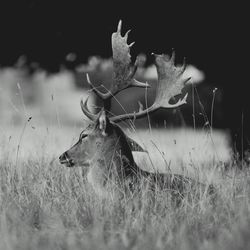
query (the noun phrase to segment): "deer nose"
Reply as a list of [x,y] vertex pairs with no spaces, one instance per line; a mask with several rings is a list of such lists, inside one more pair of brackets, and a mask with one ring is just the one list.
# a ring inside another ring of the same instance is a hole
[[60,163],[63,164],[64,164],[68,167],[73,167],[75,165],[73,159],[71,159],[67,152],[66,152],[62,154],[59,158]]
[[63,153],[59,158],[60,163],[64,164],[62,163],[67,163],[67,162],[69,158],[68,154],[67,153],[67,152]]

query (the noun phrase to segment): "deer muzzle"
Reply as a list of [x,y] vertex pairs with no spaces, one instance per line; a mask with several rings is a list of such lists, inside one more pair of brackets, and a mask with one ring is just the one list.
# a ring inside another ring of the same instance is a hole
[[67,153],[68,152],[64,152],[59,158],[60,163],[66,165],[68,167],[73,167],[75,165],[73,160],[71,159],[70,158]]

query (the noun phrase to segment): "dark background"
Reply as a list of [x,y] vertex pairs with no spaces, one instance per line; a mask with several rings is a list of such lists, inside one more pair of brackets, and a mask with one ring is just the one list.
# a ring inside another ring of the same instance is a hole
[[107,1],[96,2],[92,1],[52,1],[31,0],[27,1],[9,1],[2,3],[0,19],[1,31],[1,54],[0,61],[2,65],[14,63],[20,55],[27,54],[29,61],[37,61],[44,67],[51,71],[57,70],[59,65],[63,62],[67,53],[76,51],[78,58],[76,63],[86,61],[89,56],[94,54],[106,57],[111,57],[110,36],[116,28],[119,19],[123,19],[124,30],[133,29],[130,36],[131,42],[135,40],[136,44],[133,49],[135,54],[141,52],[148,54],[152,52],[168,52],[174,47],[180,56],[185,56],[189,62],[196,65],[207,72],[207,76],[217,82],[221,81],[231,67],[242,63],[243,55],[248,44],[246,40],[248,33],[247,13],[244,12],[244,6],[236,5],[230,3],[209,5],[205,3],[188,3],[184,4],[179,1],[175,3],[168,1],[156,2],[138,2],[118,1],[114,3]]
[[[223,111],[226,118],[215,126],[222,128],[231,128],[232,136],[241,135],[243,126],[246,137],[248,139],[250,100],[248,86],[249,82],[248,69],[249,48],[248,37],[249,29],[247,7],[238,2],[231,2],[208,4],[204,1],[195,2],[167,1],[147,1],[140,2],[118,1],[114,2],[106,1],[50,1],[31,0],[27,1],[14,1],[0,2],[0,66],[14,65],[20,55],[26,55],[29,63],[36,61],[44,68],[51,72],[57,72],[62,64],[72,69],[78,64],[87,62],[88,57],[92,55],[99,55],[107,58],[111,56],[110,35],[115,31],[119,20],[123,19],[123,30],[132,29],[130,36],[130,41],[136,41],[132,51],[133,55],[143,52],[148,55],[152,52],[159,53],[169,53],[173,47],[178,55],[177,60],[181,61],[185,57],[187,62],[196,66],[205,72],[207,83],[219,88],[223,94]],[[65,56],[71,52],[76,53],[77,57],[74,62],[67,62]],[[148,63],[152,63],[153,58],[148,56]],[[242,123],[242,117],[244,117],[244,127]]]

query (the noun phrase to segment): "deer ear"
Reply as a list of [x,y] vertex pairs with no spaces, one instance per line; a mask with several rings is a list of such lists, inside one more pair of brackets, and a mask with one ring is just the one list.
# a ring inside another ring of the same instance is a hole
[[102,135],[105,136],[109,135],[107,133],[110,123],[108,117],[107,118],[106,113],[103,109],[100,113],[100,114],[98,118],[97,125],[100,130]]
[[135,141],[129,137],[127,135],[127,139],[126,137],[128,143],[131,150],[131,151],[144,152],[148,152],[148,151],[144,149]]

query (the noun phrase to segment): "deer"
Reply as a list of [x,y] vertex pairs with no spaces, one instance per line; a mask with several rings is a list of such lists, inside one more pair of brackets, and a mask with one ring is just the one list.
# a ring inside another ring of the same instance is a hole
[[[146,116],[160,109],[173,109],[185,104],[187,100],[187,94],[174,103],[170,103],[175,97],[181,95],[182,91],[186,84],[191,78],[182,79],[183,74],[186,66],[185,62],[180,66],[175,66],[175,52],[173,51],[171,56],[163,54],[156,54],[152,53],[155,59],[155,64],[158,76],[158,81],[156,89],[156,94],[154,102],[151,106],[144,109],[140,103],[138,111],[113,116],[110,112],[111,100],[119,93],[125,89],[134,87],[145,88],[151,87],[148,83],[144,83],[137,80],[134,77],[139,64],[140,64],[138,56],[133,65],[131,61],[130,49],[134,43],[128,44],[127,41],[130,29],[123,37],[121,33],[122,21],[120,20],[118,24],[117,31],[112,34],[111,38],[113,57],[113,80],[109,90],[105,93],[101,91],[92,83],[87,73],[87,80],[91,89],[103,102],[103,106],[98,113],[91,112],[88,106],[88,98],[81,100],[80,104],[83,114],[89,119],[90,123],[80,134],[79,139],[71,148],[62,154],[59,158],[60,163],[69,167],[80,166],[88,169],[86,176],[88,182],[92,187],[95,193],[102,197],[108,197],[112,188],[118,193],[126,187],[132,192],[141,182],[146,180],[152,190],[157,188],[170,190],[172,193],[176,193],[183,198],[189,187],[197,185],[197,181],[189,177],[178,174],[154,172],[149,172],[139,167],[134,160],[132,152],[135,151],[147,153],[145,149],[125,133],[118,123],[125,121],[138,119]],[[206,184],[198,183],[205,188]],[[212,189],[209,185],[209,190]]]

